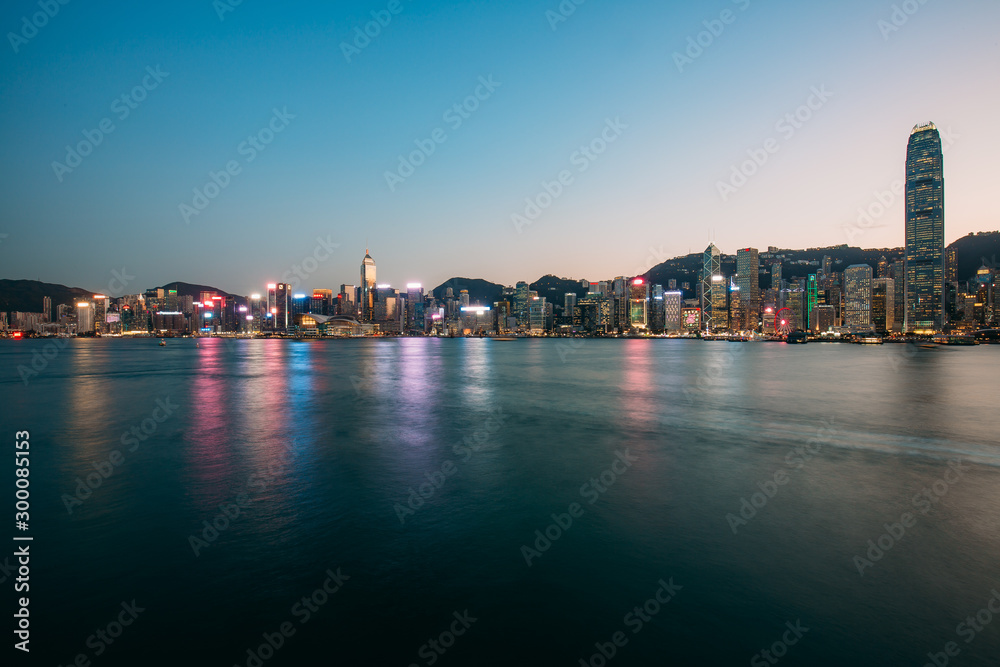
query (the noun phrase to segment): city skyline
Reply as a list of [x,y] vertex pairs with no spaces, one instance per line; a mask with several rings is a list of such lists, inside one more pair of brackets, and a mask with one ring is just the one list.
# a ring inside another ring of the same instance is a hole
[[[562,21],[546,14],[559,7],[516,4],[476,11],[408,3],[355,54],[350,44],[385,5],[331,8],[313,5],[273,8],[241,5],[219,16],[210,4],[196,17],[187,9],[122,8],[113,27],[67,4],[28,40],[11,44],[2,81],[17,105],[8,105],[2,131],[9,153],[0,188],[8,209],[0,251],[7,277],[99,286],[124,265],[146,286],[187,277],[239,293],[257,284],[262,263],[280,272],[310,255],[318,236],[338,244],[328,275],[342,281],[358,247],[380,247],[386,282],[438,284],[455,275],[478,276],[509,285],[526,275],[613,275],[634,270],[656,252],[664,259],[699,252],[710,240],[723,248],[765,247],[776,238],[791,247],[829,246],[896,247],[904,245],[902,197],[892,187],[904,179],[904,129],[933,120],[941,131],[949,182],[947,243],[972,231],[997,228],[1000,206],[990,194],[1000,139],[991,128],[999,93],[991,85],[996,3],[927,4],[899,18],[892,7],[857,2],[830,8],[740,1],[705,8],[634,2],[632,10],[583,4]],[[14,35],[32,5],[16,5],[0,16]],[[188,54],[167,46],[179,29],[202,45]],[[75,167],[66,155],[89,135],[96,143]],[[265,24],[264,50],[245,32]],[[123,32],[137,35],[118,53],[115,39]]]

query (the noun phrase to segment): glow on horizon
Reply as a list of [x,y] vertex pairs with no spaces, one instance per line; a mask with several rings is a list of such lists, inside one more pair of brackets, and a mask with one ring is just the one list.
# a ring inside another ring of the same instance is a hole
[[[0,80],[12,100],[0,129],[8,158],[0,166],[0,194],[7,205],[2,276],[85,286],[107,286],[111,271],[149,248],[129,291],[181,280],[244,294],[268,275],[306,276],[303,286],[351,284],[369,236],[378,239],[379,275],[395,285],[416,274],[432,286],[460,276],[511,285],[547,274],[592,279],[638,274],[666,259],[700,252],[713,240],[727,255],[747,246],[797,248],[826,246],[901,247],[904,242],[903,205],[892,184],[903,177],[906,142],[913,125],[933,121],[945,142],[946,241],[999,226],[1000,203],[994,195],[1000,136],[994,129],[1000,87],[994,86],[1000,4],[971,0],[921,4],[899,29],[886,34],[878,22],[890,19],[893,3],[723,2],[738,18],[690,63],[679,69],[673,56],[718,15],[719,6],[627,0],[626,4],[585,3],[555,33],[536,4],[521,2],[476,5],[476,22],[486,30],[470,30],[466,8],[449,3],[410,3],[371,48],[347,64],[337,47],[370,12],[347,3],[242,4],[231,21],[193,21],[185,7],[134,6],[109,23],[97,12],[49,22],[20,54],[8,53]],[[251,163],[236,151],[241,140],[265,124],[277,104],[296,116]],[[136,85],[152,62],[170,73],[126,119],[109,112],[109,102]],[[242,167],[187,225],[177,211],[233,159]],[[475,90],[480,76],[492,76],[501,85],[457,128],[443,119],[443,112]],[[440,126],[448,137],[392,192],[384,179]],[[116,127],[67,174],[52,171],[107,116]],[[628,126],[581,172],[572,157],[599,139],[609,119]],[[552,200],[520,233],[510,219],[542,194]],[[750,160],[752,173],[724,201],[717,188]],[[831,93],[796,125],[781,122],[807,105],[817,89]],[[884,201],[883,210],[861,225],[858,214]],[[317,77],[330,75],[337,86],[316,86]],[[21,14],[10,9],[7,24],[17,27]],[[177,51],[178,38],[199,48]],[[573,182],[558,182],[565,169]]]

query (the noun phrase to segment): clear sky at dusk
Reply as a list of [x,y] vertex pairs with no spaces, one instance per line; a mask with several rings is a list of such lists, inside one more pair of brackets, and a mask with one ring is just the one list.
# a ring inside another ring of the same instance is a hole
[[[37,29],[29,25],[40,4],[19,0],[4,3],[0,122],[4,150],[0,176],[0,275],[101,289],[122,266],[135,278],[129,292],[180,279],[249,294],[314,254],[318,237],[338,245],[303,286],[332,288],[357,281],[366,241],[378,266],[378,282],[436,284],[456,274],[510,284],[549,273],[593,280],[635,274],[668,257],[702,250],[712,239],[727,254],[742,246],[903,245],[903,206],[897,196],[880,216],[877,195],[902,180],[907,139],[913,125],[933,120],[945,142],[946,243],[973,231],[1000,229],[998,179],[1000,84],[1000,4],[993,0],[930,1],[901,3],[849,0],[833,3],[747,0],[692,3],[588,0],[558,22],[560,2],[266,2],[90,3],[71,1]],[[516,226],[511,215],[526,216],[527,199],[549,203],[543,181],[558,195],[529,224]],[[418,143],[434,149],[411,171],[399,161],[418,149]],[[357,38],[374,14],[384,21],[367,44]],[[212,183],[210,173],[225,185],[203,202],[194,193]],[[98,145],[77,161],[66,149],[91,140]],[[756,154],[757,160],[744,182],[731,171]],[[875,211],[870,227],[857,225],[859,207]],[[794,123],[782,118],[811,103]]]

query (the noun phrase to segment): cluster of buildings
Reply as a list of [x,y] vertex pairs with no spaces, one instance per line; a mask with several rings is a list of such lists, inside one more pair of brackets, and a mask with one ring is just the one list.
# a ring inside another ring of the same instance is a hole
[[670,279],[666,288],[641,276],[594,282],[581,281],[578,290],[566,293],[561,303],[553,303],[523,282],[502,289],[498,299],[488,303],[471,303],[469,291],[448,289],[437,297],[413,282],[403,290],[376,282],[376,263],[367,250],[361,264],[359,284],[301,292],[288,283],[268,283],[265,291],[242,297],[203,291],[197,297],[162,288],[116,298],[100,295],[55,307],[45,296],[41,313],[0,313],[0,329],[74,335],[215,335],[374,335],[378,334],[455,335],[499,334],[682,335],[733,333],[785,334],[797,330],[848,333],[870,332],[927,334],[948,331],[969,331],[996,325],[1000,315],[1000,293],[997,270],[984,266],[963,286],[956,275],[957,257],[944,246],[944,189],[941,140],[933,123],[914,127],[907,148],[905,198],[905,249],[902,257],[880,260],[877,266],[854,264],[837,271],[831,256],[807,264],[806,275],[783,276],[783,267],[793,268],[775,247],[763,253],[754,248],[738,249],[734,262],[712,244],[705,250],[696,287]]

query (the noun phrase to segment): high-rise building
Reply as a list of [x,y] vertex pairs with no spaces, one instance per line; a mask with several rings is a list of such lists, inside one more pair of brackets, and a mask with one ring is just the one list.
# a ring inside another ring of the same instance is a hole
[[76,303],[76,308],[77,326],[76,330],[78,334],[89,333],[94,331],[94,310],[92,302],[82,301]]
[[648,285],[643,278],[636,278],[631,281],[629,289],[629,316],[628,323],[630,328],[637,329],[646,329],[649,324],[648,313],[649,291]]
[[813,329],[811,317],[813,311],[818,304],[818,283],[816,274],[808,274],[806,282],[806,318],[805,329]]
[[890,278],[875,278],[872,284],[872,306],[871,311],[872,327],[875,331],[884,332],[891,332],[894,328],[895,305],[894,307],[895,291],[894,280]]
[[[780,308],[775,314],[776,318],[779,314],[782,318],[792,329],[797,330],[803,329],[807,318],[805,311],[806,306],[805,301],[805,291],[800,289],[783,289],[780,293]],[[786,308],[792,311],[790,318],[786,312],[781,312]]]
[[358,307],[358,289],[355,285],[341,284],[340,291],[338,298],[339,304],[339,310],[337,314],[356,318],[359,316]]
[[291,285],[284,283],[277,283],[275,291],[275,304],[273,312],[273,328],[278,331],[284,331],[288,329],[291,319],[289,315],[291,296]]
[[361,321],[366,322],[372,321],[374,312],[376,293],[376,266],[366,247],[366,254],[360,268],[360,288],[361,306],[360,311],[361,317]]
[[574,292],[564,293],[564,318],[571,322],[577,301],[577,294]]
[[782,262],[776,262],[771,264],[771,289],[780,291],[783,287],[782,282]]
[[708,246],[703,255],[703,263],[701,275],[701,308],[703,320],[703,326],[708,330],[722,330],[728,328],[727,285],[721,269],[721,254],[718,248],[713,243]]
[[742,328],[751,329],[756,329],[760,307],[759,270],[759,251],[754,248],[737,249],[736,262],[736,283],[739,290]]
[[45,296],[43,299],[42,318],[42,322],[48,323],[52,321],[52,306],[51,297]]
[[[277,283],[267,283],[267,300],[265,306],[265,329],[272,330],[276,329],[275,322],[276,304],[277,298],[276,293],[277,287]],[[200,301],[204,304],[204,293]]]
[[856,264],[848,267],[844,272],[845,282],[844,326],[848,327],[853,331],[869,331],[872,326],[871,312],[872,302],[872,267],[866,264]]
[[532,332],[541,333],[545,331],[546,327],[547,304],[545,297],[539,297],[535,296],[531,300],[528,311],[529,324],[529,328]]
[[663,293],[664,325],[664,329],[669,333],[675,333],[682,331],[683,301],[683,293],[679,291],[668,291]]
[[930,332],[942,330],[944,323],[944,188],[942,148],[939,134],[933,123],[915,126],[911,132],[907,149],[906,169],[905,256],[906,265],[905,308],[905,332]]
[[898,332],[902,331],[905,317],[905,261],[899,260],[893,263],[892,276],[894,280],[894,313],[893,330]]
[[530,287],[528,283],[523,281],[516,282],[514,293],[514,314],[517,320],[519,326],[526,327],[529,325],[529,297]]
[[406,297],[406,328],[409,330],[418,330],[422,331],[424,328],[424,297],[421,283],[408,283]]
[[945,263],[945,282],[948,283],[957,282],[958,280],[957,270],[958,266],[957,257],[957,249],[953,247],[948,247],[945,252],[946,256]]

